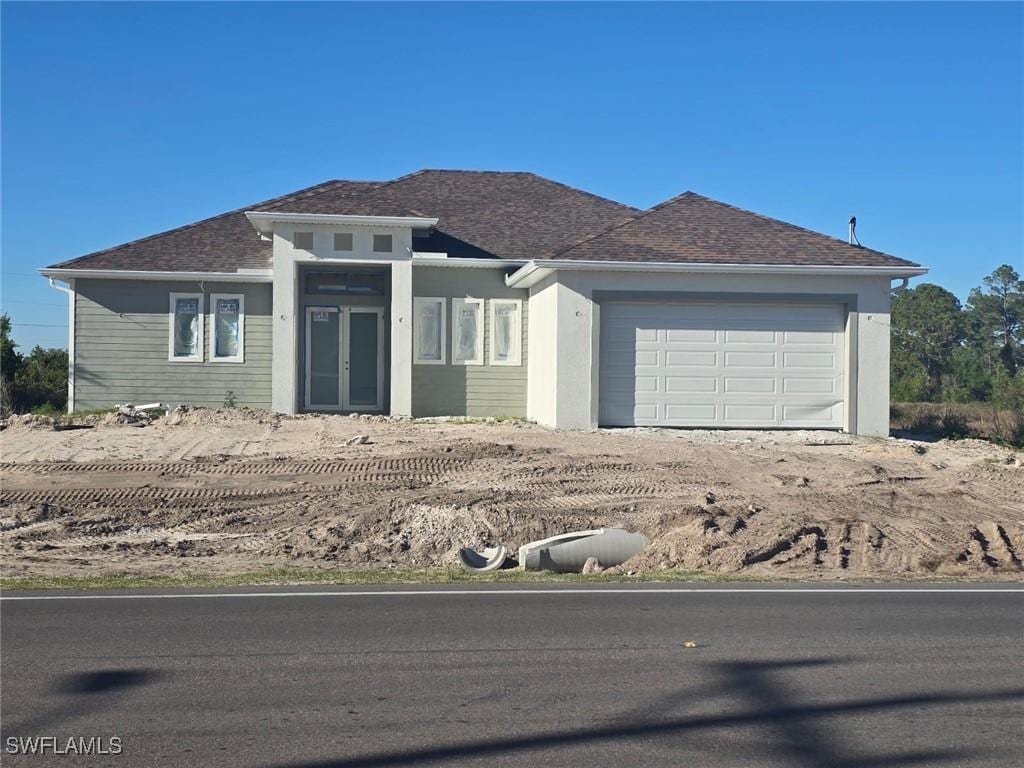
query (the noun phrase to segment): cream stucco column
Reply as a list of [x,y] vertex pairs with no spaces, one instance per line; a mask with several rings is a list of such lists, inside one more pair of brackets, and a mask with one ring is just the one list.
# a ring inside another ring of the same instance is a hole
[[391,265],[390,374],[390,414],[400,416],[412,416],[412,319],[413,306],[412,259],[393,261]]
[[891,297],[888,279],[876,280],[862,288],[858,295],[856,326],[856,363],[857,369],[855,415],[853,432],[862,435],[884,437],[889,435],[890,338],[890,309]]
[[596,397],[596,326],[595,307],[588,290],[578,288],[573,280],[559,275],[548,278],[531,289],[529,334],[530,360],[527,394],[527,412],[529,417],[544,425],[565,429],[591,429],[597,424]]
[[276,232],[273,237],[273,284],[272,309],[273,313],[272,332],[272,407],[275,412],[292,415],[298,411],[298,375],[297,370],[298,342],[297,266],[289,242]]
[[594,355],[596,346],[594,339],[597,326],[589,290],[578,285],[572,276],[557,284],[557,322],[555,331],[558,348],[558,364],[556,370],[556,389],[555,426],[565,429],[591,429],[597,426],[595,379],[597,372],[597,359]]

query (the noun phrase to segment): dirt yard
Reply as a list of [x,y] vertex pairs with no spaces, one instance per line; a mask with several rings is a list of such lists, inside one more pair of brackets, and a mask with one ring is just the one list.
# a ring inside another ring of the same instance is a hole
[[[662,430],[605,430],[589,433],[558,432],[523,423],[408,422],[338,416],[285,417],[243,410],[198,410],[175,411],[145,427],[118,425],[109,416],[91,428],[55,432],[51,426],[16,419],[1,433],[0,550],[4,576],[227,575],[280,566],[315,568],[454,565],[457,547],[501,543],[511,547],[573,529],[615,526],[646,533],[653,545],[621,569],[635,572],[672,568],[771,578],[892,578],[954,576],[1021,580],[1024,574],[1024,455],[980,441],[920,443],[909,440],[855,438],[831,432],[718,432]],[[369,442],[349,444],[359,434]]]

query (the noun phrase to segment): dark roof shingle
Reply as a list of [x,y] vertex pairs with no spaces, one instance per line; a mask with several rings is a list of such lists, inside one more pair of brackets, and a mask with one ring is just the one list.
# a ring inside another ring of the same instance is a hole
[[343,213],[357,215],[439,217],[433,238],[416,244],[417,249],[445,251],[451,256],[489,256],[508,259],[530,259],[548,251],[627,220],[637,213],[637,209],[525,172],[423,170],[381,185],[352,201],[339,204],[331,190],[306,198],[289,207],[291,213]]
[[233,272],[239,269],[259,269],[271,266],[272,244],[260,238],[243,212],[250,210],[271,210],[290,209],[308,197],[329,191],[336,200],[353,197],[374,188],[380,182],[339,181],[330,181],[164,232],[55,264],[52,268],[201,272]]
[[583,238],[570,246],[547,253],[544,258],[572,260],[687,263],[825,266],[920,266],[915,263],[864,247],[849,244],[841,240],[707,198],[692,192],[686,192],[601,233]]
[[272,243],[260,239],[243,213],[250,210],[332,214],[440,217],[436,233],[415,243],[417,249],[443,251],[455,256],[527,259],[632,217],[636,209],[527,173],[424,170],[387,182],[332,181],[149,237],[53,265],[57,268],[175,271],[234,271],[240,268],[266,268],[271,265]]
[[244,214],[251,210],[302,213],[439,217],[436,231],[414,240],[416,250],[448,252],[449,256],[524,260],[542,258],[654,262],[877,266],[918,266],[907,261],[721,203],[689,192],[644,212],[530,173],[508,172],[422,170],[389,182],[331,181],[155,235],[56,264],[52,268],[197,272],[229,272],[270,267],[272,258],[271,242],[260,239]]

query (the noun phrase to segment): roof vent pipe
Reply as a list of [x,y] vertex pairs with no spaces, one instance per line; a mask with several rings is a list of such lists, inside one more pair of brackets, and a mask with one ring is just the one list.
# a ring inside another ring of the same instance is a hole
[[852,216],[849,221],[849,232],[848,241],[850,245],[860,245],[858,238],[857,240],[856,229],[857,221],[856,216]]

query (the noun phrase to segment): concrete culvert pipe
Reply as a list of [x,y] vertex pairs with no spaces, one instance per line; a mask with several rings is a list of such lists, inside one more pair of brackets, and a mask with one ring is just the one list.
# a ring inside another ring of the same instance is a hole
[[503,545],[484,549],[477,551],[470,548],[460,548],[458,554],[461,564],[466,570],[474,572],[488,572],[500,569],[505,563],[507,556],[507,550]]
[[629,532],[619,529],[600,529],[593,531],[572,533],[525,545],[520,550],[520,564],[527,570],[546,570],[565,573],[581,571],[589,558],[595,558],[603,568],[620,565],[649,546],[650,542],[643,534]]

